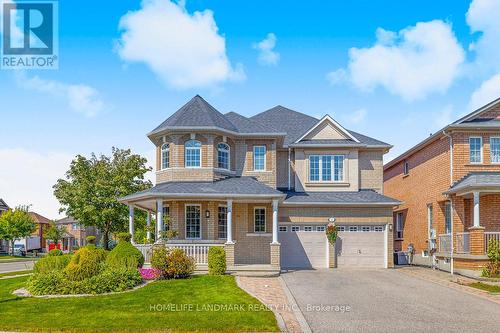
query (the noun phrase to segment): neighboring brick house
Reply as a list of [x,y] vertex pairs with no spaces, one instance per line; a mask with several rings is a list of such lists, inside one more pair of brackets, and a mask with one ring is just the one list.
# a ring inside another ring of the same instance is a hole
[[[129,206],[129,229],[134,234],[134,212],[136,208],[148,212],[148,224],[156,214],[156,236],[165,229],[164,216],[169,216],[171,229],[179,231],[177,239],[168,241],[170,246],[182,248],[195,257],[199,265],[206,265],[206,252],[210,246],[225,246],[229,270],[247,269],[314,268],[339,266],[392,267],[392,208],[400,202],[383,195],[383,155],[389,151],[390,145],[344,128],[328,115],[320,120],[284,107],[278,106],[249,118],[233,112],[222,114],[199,96],[195,97],[147,135],[156,147],[156,187],[121,198],[121,202]],[[326,241],[325,228],[329,221],[334,221],[341,228],[335,251]],[[135,244],[148,256],[149,245]]]
[[61,247],[62,251],[70,251],[74,248],[84,246],[86,245],[86,236],[94,236],[98,239],[98,230],[94,227],[85,227],[78,221],[71,217],[65,217],[61,219],[56,221],[56,225],[60,227],[64,228],[65,232],[63,236]]
[[449,270],[452,256],[455,269],[476,269],[485,265],[487,258],[485,254],[486,244],[492,237],[500,240],[500,98],[493,102],[448,125],[384,166],[384,186],[386,194],[403,202],[394,212],[394,249],[405,251],[410,243],[414,245],[416,252],[415,259],[417,263],[430,265],[435,264],[440,268]]
[[38,237],[39,239],[37,242],[39,246],[37,249],[42,250],[44,250],[46,246],[46,241],[44,237],[44,234],[46,230],[50,225],[51,220],[35,212],[29,212],[29,214],[32,218],[36,225],[36,230],[32,233],[32,237]]
[[[8,253],[9,245],[7,241],[0,239],[0,254],[4,254]],[[5,202],[4,200],[0,198],[0,214],[1,214],[9,209],[9,207]]]

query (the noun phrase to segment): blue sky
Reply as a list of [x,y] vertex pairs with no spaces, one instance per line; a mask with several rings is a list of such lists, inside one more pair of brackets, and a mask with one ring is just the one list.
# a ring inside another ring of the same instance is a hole
[[500,52],[500,0],[452,1],[194,1],[175,3],[164,0],[103,2],[104,1],[60,1],[59,6],[59,69],[40,71],[0,71],[1,128],[0,133],[0,196],[10,205],[33,203],[33,209],[53,218],[57,217],[58,202],[52,196],[51,185],[62,176],[74,154],[109,153],[112,146],[129,148],[150,158],[154,147],[144,135],[196,94],[200,94],[222,112],[234,111],[250,116],[279,104],[318,117],[328,113],[345,127],[393,144],[395,148],[385,157],[387,161],[473,108],[500,96],[500,57],[491,56]]

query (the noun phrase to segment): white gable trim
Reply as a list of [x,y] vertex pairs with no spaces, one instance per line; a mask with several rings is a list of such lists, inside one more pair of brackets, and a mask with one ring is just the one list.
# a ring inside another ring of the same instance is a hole
[[337,122],[331,117],[327,114],[312,127],[303,135],[297,140],[293,143],[298,143],[306,137],[315,129],[324,122],[328,120],[344,134],[353,140],[358,143],[360,143],[361,142],[357,139],[348,131]]
[[500,103],[500,98],[497,98],[497,99],[493,101],[474,111],[460,119],[451,124],[453,124],[453,125],[462,123],[466,121],[470,120],[489,110],[493,107]]

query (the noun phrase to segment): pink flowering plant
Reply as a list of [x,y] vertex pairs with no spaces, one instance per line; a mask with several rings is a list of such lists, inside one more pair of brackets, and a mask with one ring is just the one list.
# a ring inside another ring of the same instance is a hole
[[158,269],[152,268],[143,268],[139,269],[140,274],[143,280],[153,280],[157,279],[160,275],[160,271]]

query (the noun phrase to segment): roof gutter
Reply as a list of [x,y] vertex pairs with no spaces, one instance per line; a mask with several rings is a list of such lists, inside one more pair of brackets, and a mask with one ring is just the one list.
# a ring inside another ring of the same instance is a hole
[[302,206],[306,205],[323,206],[338,206],[361,207],[370,207],[374,206],[381,207],[391,207],[398,206],[402,204],[402,202],[379,202],[369,203],[355,202],[351,203],[343,202],[290,202],[284,201],[281,205],[288,206]]
[[164,194],[158,193],[156,194],[149,194],[142,196],[127,198],[128,197],[119,198],[118,201],[122,203],[130,202],[140,200],[159,198],[186,198],[190,199],[213,198],[219,198],[223,197],[232,198],[285,198],[286,194],[239,194],[221,193],[217,194],[215,193],[207,194],[193,193],[195,194],[187,193],[172,193]]

